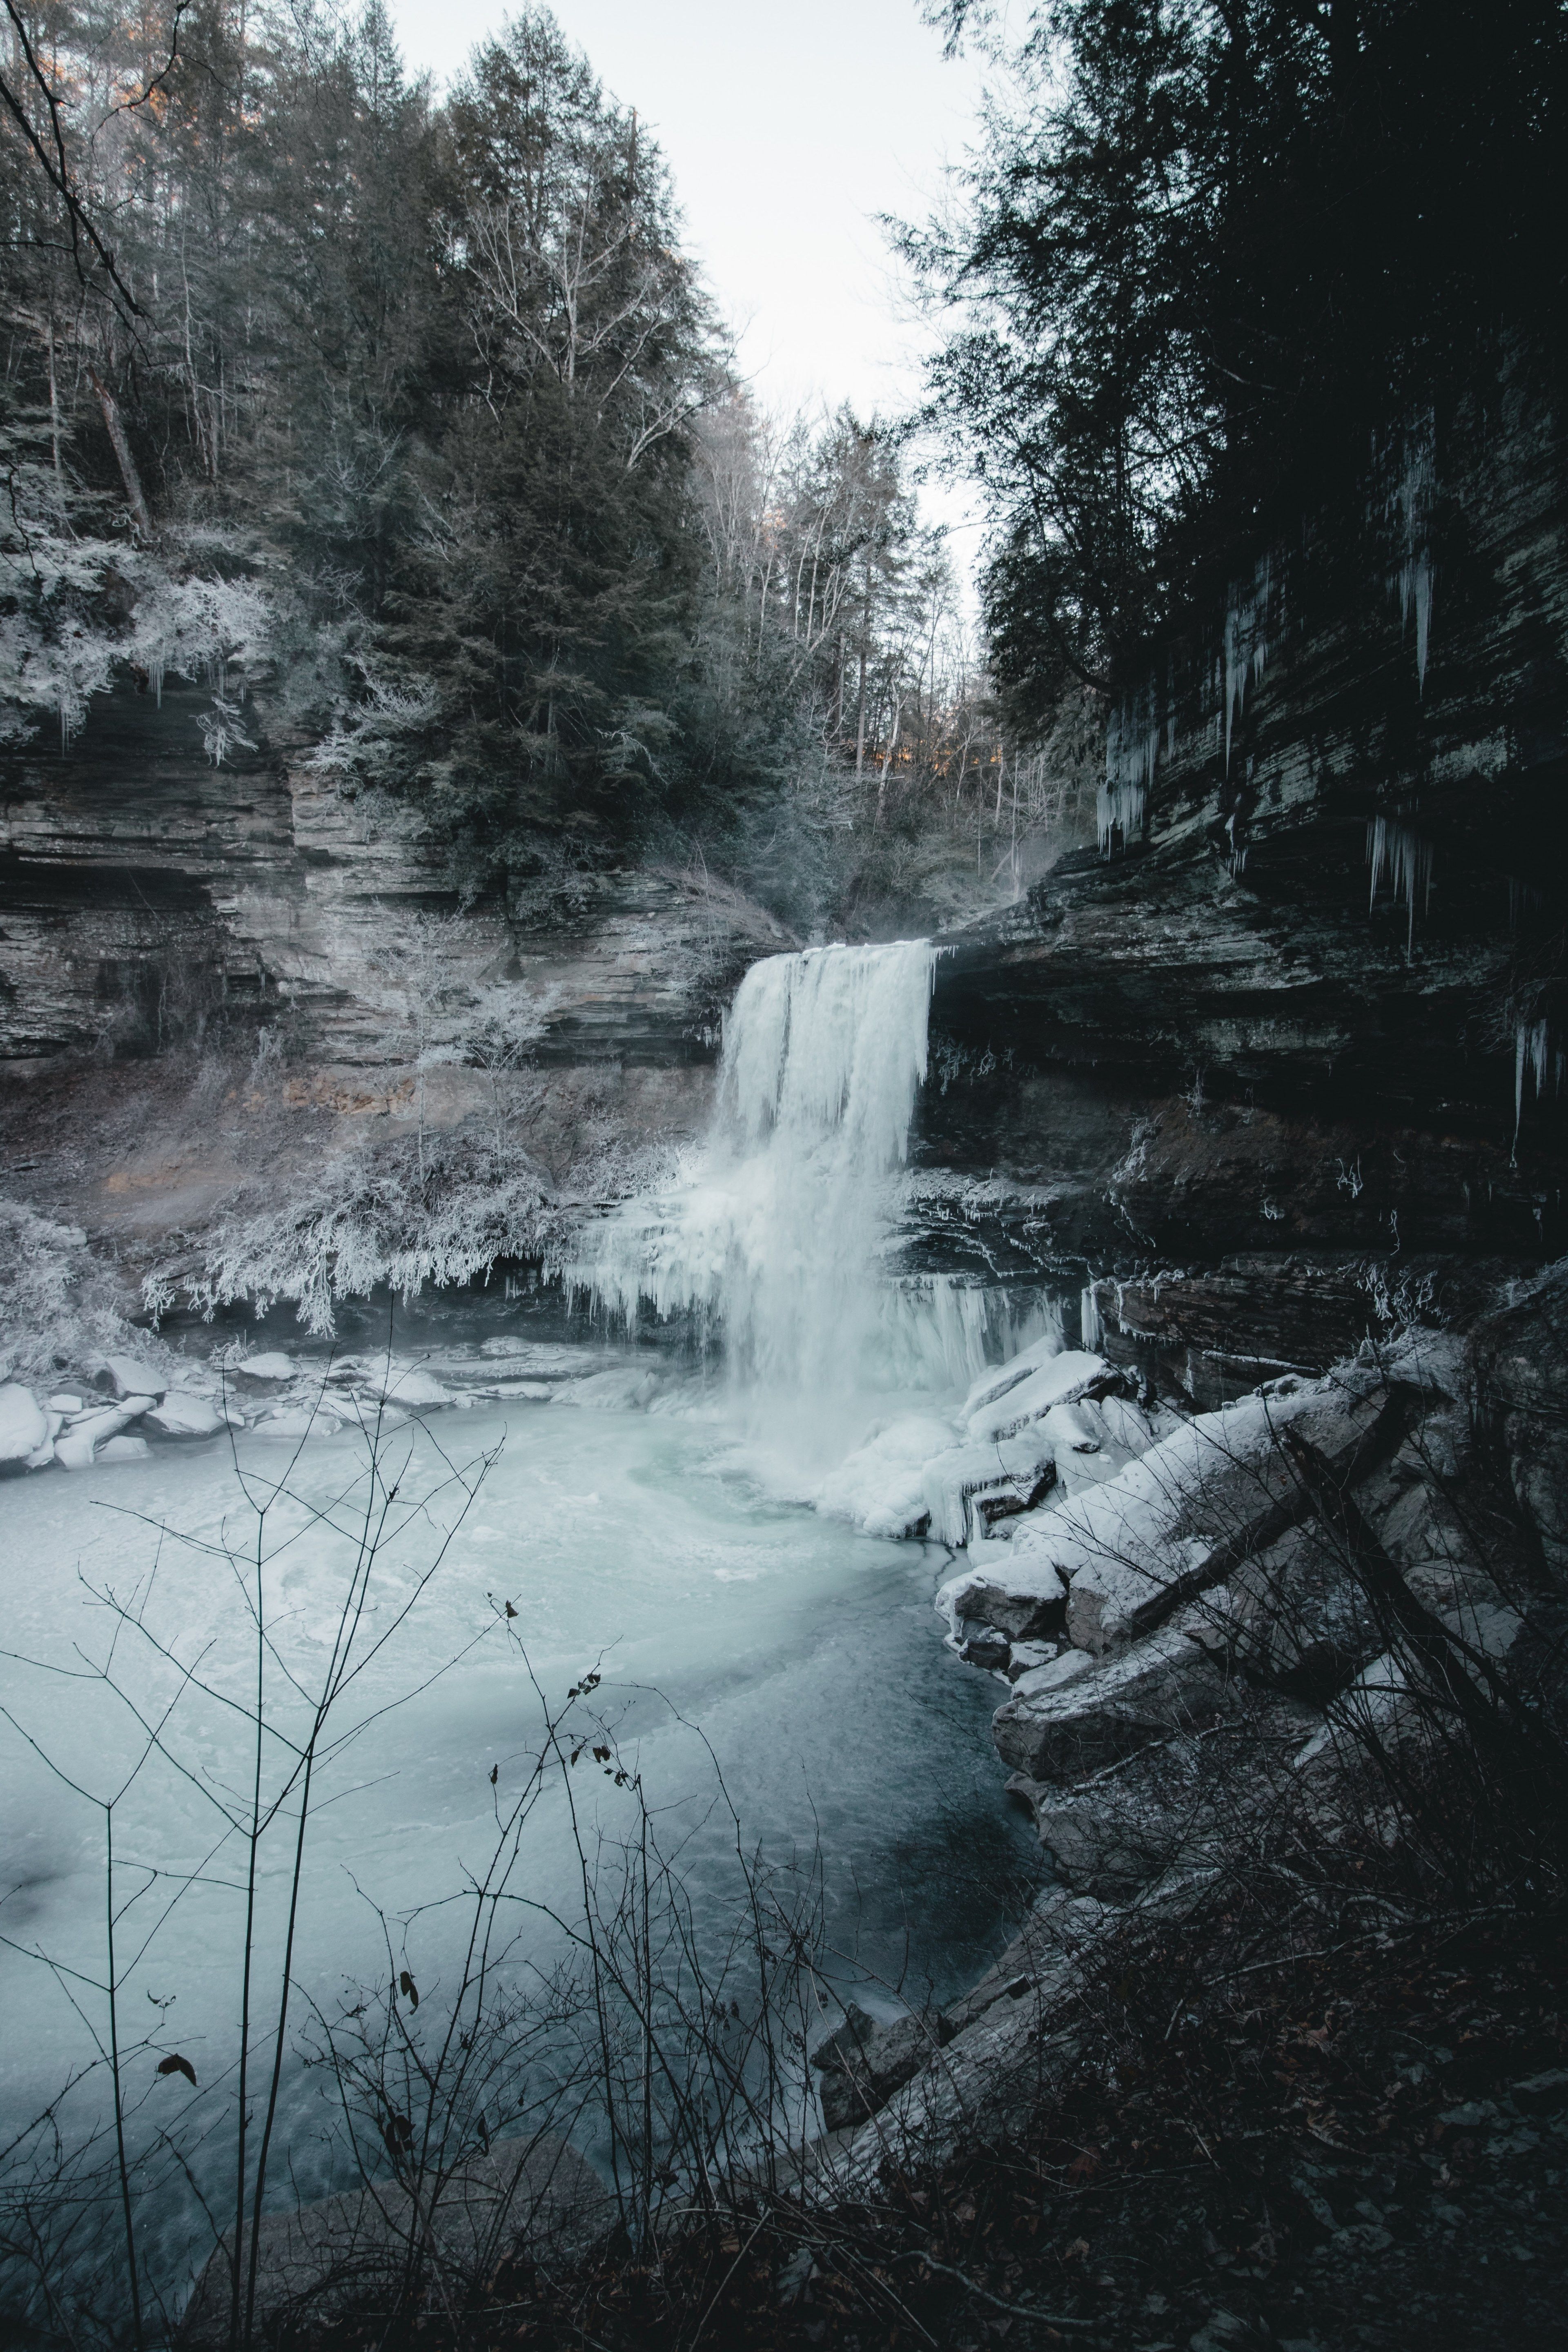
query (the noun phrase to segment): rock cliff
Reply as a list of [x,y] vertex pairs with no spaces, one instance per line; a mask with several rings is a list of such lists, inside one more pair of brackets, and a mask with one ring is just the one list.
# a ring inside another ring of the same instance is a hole
[[1522,362],[1489,400],[1462,402],[1397,439],[1332,514],[1268,551],[1152,667],[1110,719],[1099,847],[1068,855],[1015,907],[956,937],[939,971],[922,1158],[1027,1187],[1041,1235],[1109,1266],[1215,1259],[1239,1252],[1403,1261],[1425,1252],[1536,1255],[1563,1247],[1561,956],[1568,772],[1568,514],[1560,409]]

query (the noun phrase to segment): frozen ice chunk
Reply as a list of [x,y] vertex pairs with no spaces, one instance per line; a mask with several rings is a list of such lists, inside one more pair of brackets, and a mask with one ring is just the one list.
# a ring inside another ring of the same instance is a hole
[[97,1462],[103,1464],[144,1459],[150,1454],[150,1449],[146,1440],[139,1435],[116,1434],[110,1437],[98,1449]]
[[[1003,1438],[1043,1418],[1056,1406],[1075,1402],[1095,1382],[1116,1377],[1104,1358],[1083,1350],[1058,1350],[1037,1367],[1030,1365],[1017,1381],[972,1393],[965,1407],[967,1434],[976,1443]],[[1022,1363],[1037,1350],[1030,1349],[1014,1362]],[[1004,1375],[1013,1367],[1002,1367]]]
[[1031,1430],[999,1443],[962,1445],[938,1454],[925,1465],[922,1488],[932,1539],[956,1547],[966,1545],[976,1531],[981,1498],[1005,1495],[1026,1507],[1047,1474],[1055,1475],[1051,1444],[1042,1433]]
[[10,1475],[26,1467],[28,1457],[46,1444],[50,1434],[47,1416],[28,1389],[14,1382],[0,1386],[0,1475]]
[[950,1423],[931,1415],[908,1415],[898,1418],[875,1433],[825,1479],[816,1497],[818,1508],[848,1519],[868,1534],[898,1538],[911,1534],[928,1515],[923,1478],[927,1463],[952,1447],[954,1433]]
[[417,1367],[398,1368],[395,1364],[380,1385],[380,1392],[388,1400],[410,1408],[440,1406],[452,1403],[452,1391],[428,1371]]

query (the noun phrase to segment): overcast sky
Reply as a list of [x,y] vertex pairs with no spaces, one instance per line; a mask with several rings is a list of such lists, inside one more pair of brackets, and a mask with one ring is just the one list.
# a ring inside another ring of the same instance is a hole
[[[970,62],[943,60],[940,37],[923,22],[914,0],[556,0],[554,14],[612,93],[654,130],[669,162],[689,241],[739,338],[739,365],[769,406],[850,399],[862,413],[899,411],[918,392],[920,331],[908,315],[876,216],[884,212],[921,215],[939,193],[944,164],[961,162],[973,120],[978,78]],[[497,27],[507,11],[500,0],[392,0],[407,64],[450,79],[477,39]],[[943,495],[933,506],[950,524],[961,522],[964,503]],[[952,552],[966,565],[974,535],[964,530]]]

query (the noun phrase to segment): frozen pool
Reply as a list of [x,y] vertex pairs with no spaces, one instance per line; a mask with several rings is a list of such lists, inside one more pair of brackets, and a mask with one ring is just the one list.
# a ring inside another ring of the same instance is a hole
[[[384,1984],[388,1959],[377,1909],[426,1996],[452,1974],[465,1906],[447,1903],[491,1854],[496,1801],[518,1783],[537,1740],[541,1691],[553,1703],[595,1665],[624,1759],[690,1843],[685,1865],[699,1913],[725,1914],[736,1893],[727,1815],[702,1821],[714,1791],[710,1741],[747,1838],[780,1860],[820,1843],[833,1946],[887,1983],[948,1993],[995,1948],[1029,1843],[1005,1806],[985,1729],[997,1694],[945,1650],[931,1597],[951,1557],[938,1547],[882,1542],[769,1492],[752,1472],[754,1438],[695,1386],[674,1411],[588,1411],[517,1401],[410,1421],[387,1439],[383,1465],[398,1488],[353,1656],[366,1659],[331,1718],[331,1738],[361,1727],[318,1772],[305,1850],[294,1965],[301,2021],[353,1980]],[[105,1819],[98,1804],[124,1780],[165,1706],[175,1706],[114,1817],[122,2032],[190,2058],[206,2100],[233,2084],[243,1929],[243,1848],[213,1800],[244,1812],[255,1756],[246,1717],[258,1659],[252,1615],[259,1502],[267,1632],[264,1698],[280,1732],[300,1737],[306,1705],[330,1661],[366,1498],[364,1438],[348,1431],[299,1449],[250,1436],[6,1488],[4,1771],[4,2110],[11,2127],[52,2096],[103,2024]],[[522,1859],[530,1902],[570,1912],[577,1863],[558,1795],[533,1814]],[[282,2126],[300,2187],[327,2185],[317,2082],[289,2063]],[[260,1938],[275,1979],[288,1888],[288,1822],[264,1848]],[[580,1789],[612,1835],[630,1823],[632,1801],[589,1756]],[[167,2121],[191,2093],[171,2077],[142,2122]],[[470,1506],[457,1481],[494,1455]],[[139,2093],[155,2082],[156,2051],[135,2058]],[[542,1951],[553,1932],[542,1914],[521,1938]],[[281,1778],[282,1742],[268,1740],[263,1779]],[[232,2163],[224,2141],[207,2150],[215,2182]],[[91,1672],[109,1660],[119,1696]]]

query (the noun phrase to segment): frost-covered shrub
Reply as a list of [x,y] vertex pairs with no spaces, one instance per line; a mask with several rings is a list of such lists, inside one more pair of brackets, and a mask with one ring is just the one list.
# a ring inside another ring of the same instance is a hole
[[0,1200],[0,1380],[53,1382],[58,1360],[85,1370],[95,1356],[124,1349],[133,1341],[145,1353],[145,1334],[132,1332],[121,1312],[113,1276],[89,1254],[82,1229],[56,1223],[16,1202]]
[[117,666],[139,671],[158,698],[169,673],[213,689],[213,707],[197,720],[204,750],[216,765],[232,750],[255,748],[240,719],[243,688],[230,683],[230,668],[253,671],[277,658],[283,637],[292,633],[299,598],[280,579],[267,577],[255,547],[213,530],[164,533],[155,548],[140,547],[113,529],[114,509],[44,459],[45,436],[37,419],[15,416],[0,425],[0,464],[6,471],[7,497],[0,505],[0,746],[20,746],[37,737],[45,712],[58,722],[64,745],[83,727],[92,698],[109,688]]
[[414,1138],[387,1150],[342,1155],[278,1208],[228,1218],[206,1245],[202,1273],[176,1277],[157,1269],[143,1283],[143,1300],[154,1314],[186,1305],[211,1315],[219,1307],[247,1301],[262,1316],[278,1301],[292,1302],[305,1328],[321,1336],[332,1333],[337,1303],[386,1286],[408,1300],[429,1284],[438,1286],[469,1281],[501,1258],[536,1255],[549,1237],[552,1207],[546,1181],[520,1153],[505,1160],[461,1138],[427,1141],[422,1175]]

